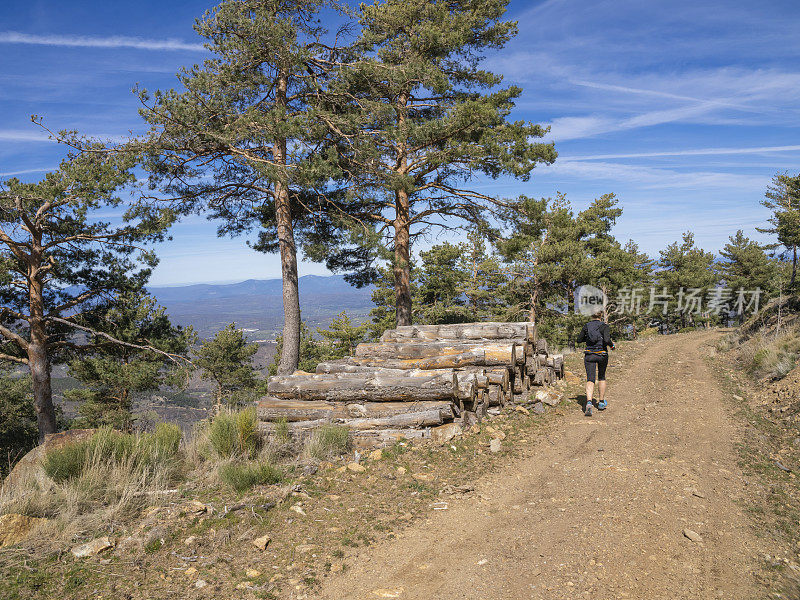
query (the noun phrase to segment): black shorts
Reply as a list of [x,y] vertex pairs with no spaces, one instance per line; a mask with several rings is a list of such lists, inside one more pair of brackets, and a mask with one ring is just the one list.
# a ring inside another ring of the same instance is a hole
[[587,381],[594,382],[596,381],[596,369],[598,370],[597,379],[603,382],[606,378],[606,371],[608,364],[608,353],[585,353],[584,361],[587,377]]

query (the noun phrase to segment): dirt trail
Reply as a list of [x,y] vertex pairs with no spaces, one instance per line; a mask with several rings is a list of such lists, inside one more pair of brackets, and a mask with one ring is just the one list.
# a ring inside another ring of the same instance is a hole
[[[727,412],[717,382],[703,359],[702,344],[715,335],[699,333],[665,337],[646,345],[623,369],[609,370],[611,409],[590,419],[583,417],[577,405],[547,437],[537,442],[527,457],[519,459],[478,484],[474,497],[451,503],[450,508],[403,532],[400,537],[363,550],[347,573],[327,579],[318,597],[333,600],[393,597],[404,599],[513,599],[610,598],[655,599],[754,598],[760,595],[752,574],[759,545],[737,500],[745,494],[734,446],[739,432]],[[685,528],[700,534],[702,542],[693,542],[682,535]]]

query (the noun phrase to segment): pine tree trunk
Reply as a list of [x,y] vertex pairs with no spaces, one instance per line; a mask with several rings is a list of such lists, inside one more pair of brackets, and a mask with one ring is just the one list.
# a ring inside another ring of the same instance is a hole
[[789,285],[790,289],[794,289],[796,277],[797,269],[797,246],[793,246],[793,254],[792,273],[790,283]]
[[408,195],[402,191],[397,191],[397,205],[398,213],[395,223],[395,256],[394,267],[397,326],[412,325],[412,299],[410,285],[410,236],[408,218]]
[[[275,185],[275,197],[277,230],[280,252],[282,275],[284,318],[283,341],[281,357],[277,373],[282,376],[296,371],[299,363],[301,320],[299,298],[299,290],[297,260],[290,205],[288,185],[287,181],[277,181]],[[274,161],[285,167],[287,159],[286,140],[282,139],[273,144]],[[287,76],[283,73],[278,76],[276,104],[286,106]]]
[[40,443],[44,441],[45,435],[56,432],[56,425],[55,412],[52,397],[50,358],[48,352],[47,335],[44,317],[43,287],[34,267],[30,273],[30,290],[29,294],[30,312],[30,342],[27,348],[27,354],[32,383],[33,396],[39,434]]
[[[396,307],[396,326],[412,325],[412,305],[410,267],[410,203],[409,194],[406,189],[400,188],[395,193],[395,211],[394,268]],[[401,142],[398,147],[398,159],[395,169],[399,175],[407,175],[408,166],[406,145]],[[401,93],[398,99],[397,116],[398,129],[402,131],[408,99],[408,93]]]

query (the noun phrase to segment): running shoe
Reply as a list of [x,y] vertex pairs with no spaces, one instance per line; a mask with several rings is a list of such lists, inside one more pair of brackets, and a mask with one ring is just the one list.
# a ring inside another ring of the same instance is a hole
[[593,405],[591,401],[587,402],[584,413],[586,417],[591,417],[593,413]]
[[608,405],[607,406],[607,401],[604,399],[600,401],[597,406],[598,410],[602,410],[601,411],[606,409]]

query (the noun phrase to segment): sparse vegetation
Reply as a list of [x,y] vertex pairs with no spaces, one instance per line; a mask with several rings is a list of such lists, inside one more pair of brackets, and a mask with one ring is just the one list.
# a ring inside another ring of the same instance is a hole
[[224,459],[236,457],[253,458],[258,451],[260,443],[257,430],[258,425],[255,408],[250,408],[217,415],[210,424],[208,438],[211,445],[218,456]]
[[343,426],[329,425],[323,425],[314,431],[307,439],[304,446],[304,455],[310,458],[320,460],[328,459],[332,457],[340,456],[347,451],[349,443],[348,432],[348,428]]
[[279,468],[266,462],[257,461],[252,463],[244,462],[233,462],[220,465],[219,470],[219,476],[222,482],[229,486],[239,493],[244,492],[257,485],[276,484],[284,480],[284,472]]
[[132,473],[155,473],[161,468],[173,468],[177,465],[175,459],[181,437],[181,431],[176,425],[160,423],[153,434],[127,434],[104,428],[97,431],[91,438],[53,450],[47,453],[42,463],[45,474],[57,484],[80,478],[88,471],[102,464],[124,466],[128,467]]

